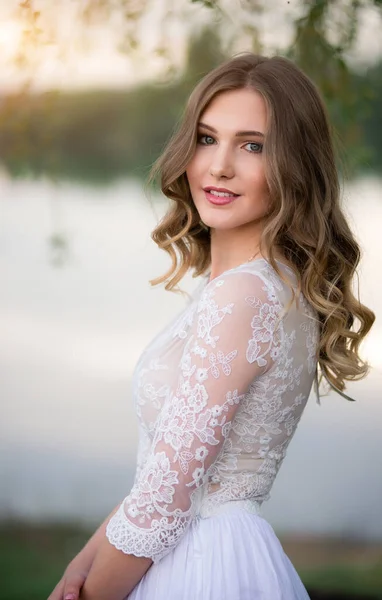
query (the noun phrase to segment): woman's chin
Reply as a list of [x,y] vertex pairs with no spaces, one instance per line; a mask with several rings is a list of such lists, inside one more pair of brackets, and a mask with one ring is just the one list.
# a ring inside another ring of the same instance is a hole
[[206,221],[202,221],[209,227],[210,231],[226,231],[234,229],[241,226],[241,223],[237,223],[231,219],[232,220],[224,221],[219,221],[211,219],[212,220]]

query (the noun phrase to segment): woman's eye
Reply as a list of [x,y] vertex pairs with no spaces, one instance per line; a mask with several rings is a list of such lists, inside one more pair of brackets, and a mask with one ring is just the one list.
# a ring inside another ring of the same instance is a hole
[[212,136],[206,135],[199,135],[198,138],[198,142],[204,145],[209,145],[213,144],[215,140],[214,139]]
[[264,144],[251,142],[252,143],[247,143],[245,146],[246,148],[249,147],[249,149],[248,151],[252,153],[261,153],[263,149],[263,145]]

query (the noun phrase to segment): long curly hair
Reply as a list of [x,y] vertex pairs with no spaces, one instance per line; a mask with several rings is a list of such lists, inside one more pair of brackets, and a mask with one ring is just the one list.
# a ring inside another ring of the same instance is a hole
[[320,332],[315,386],[317,394],[322,377],[344,397],[345,380],[359,380],[367,374],[369,366],[359,355],[360,343],[369,331],[375,319],[374,313],[353,296],[352,283],[360,258],[360,249],[342,211],[340,203],[340,188],[331,133],[325,108],[316,87],[306,75],[289,60],[278,56],[269,58],[245,52],[225,62],[206,75],[192,92],[179,125],[150,173],[149,182],[160,178],[162,193],[171,200],[170,209],[152,233],[152,239],[171,256],[172,264],[167,273],[151,281],[152,286],[164,282],[166,290],[172,290],[190,268],[195,277],[206,272],[211,263],[209,231],[202,224],[191,195],[186,173],[187,166],[193,156],[197,140],[197,126],[203,112],[214,97],[225,91],[250,88],[261,94],[266,104],[269,123],[263,151],[271,206],[264,222],[260,247],[277,273],[284,279],[275,261],[273,249],[279,246],[298,277],[298,288],[318,314]]

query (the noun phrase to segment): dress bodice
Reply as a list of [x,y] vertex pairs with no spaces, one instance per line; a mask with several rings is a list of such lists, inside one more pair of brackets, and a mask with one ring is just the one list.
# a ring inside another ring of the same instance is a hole
[[[315,313],[301,293],[287,311],[291,296],[291,289],[264,258],[228,270],[212,281],[203,280],[188,305],[149,345],[140,357],[133,376],[133,397],[139,424],[139,438],[136,475],[133,487],[108,525],[107,535],[110,542],[125,552],[152,558],[156,563],[178,543],[190,522],[198,515],[208,516],[217,513],[226,502],[239,502],[250,511],[269,498],[271,488],[306,404],[315,375],[319,327]],[[278,266],[293,287],[296,283],[294,272],[280,261]]]

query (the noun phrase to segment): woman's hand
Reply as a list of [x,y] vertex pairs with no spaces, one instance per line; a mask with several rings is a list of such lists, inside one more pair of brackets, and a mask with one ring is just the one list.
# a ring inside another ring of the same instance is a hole
[[69,564],[63,576],[48,598],[48,600],[78,600],[82,589],[87,578],[96,554],[101,543],[105,539],[107,523],[118,509],[120,505],[117,505],[100,526],[90,539],[85,546]]
[[69,564],[63,576],[48,598],[48,600],[79,600],[80,592],[84,584],[88,574],[88,570],[81,569],[73,565]]

